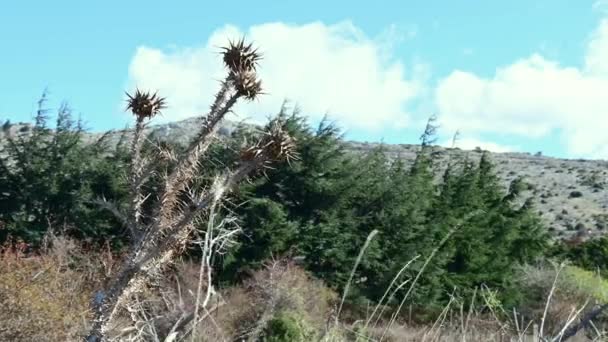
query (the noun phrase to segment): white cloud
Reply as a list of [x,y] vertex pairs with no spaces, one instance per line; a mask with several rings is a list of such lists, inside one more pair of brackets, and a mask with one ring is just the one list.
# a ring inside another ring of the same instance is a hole
[[608,18],[600,22],[599,26],[591,36],[591,38],[588,44],[588,49],[585,58],[585,70],[588,74],[595,75],[608,76]]
[[[236,110],[240,117],[259,121],[276,112],[285,98],[296,102],[314,120],[327,113],[343,127],[379,132],[388,127],[399,128],[407,127],[429,113],[415,112],[417,102],[429,96],[430,67],[417,61],[406,67],[395,59],[394,52],[395,45],[415,36],[415,30],[408,31],[392,26],[375,38],[370,38],[349,22],[328,25],[316,22],[303,25],[291,25],[283,23],[269,23],[250,27],[245,33],[235,26],[226,26],[213,33],[203,45],[197,47],[164,49],[142,46],[137,49],[129,69],[129,88],[158,89],[168,100],[170,107],[166,112],[164,120],[177,120],[206,112],[224,72],[218,52],[228,39],[237,39],[244,35],[263,51],[265,59],[261,62],[260,73],[267,94],[256,102],[240,104]],[[456,70],[440,80],[431,91],[443,131],[459,129],[472,134],[509,134],[513,137],[539,138],[558,133],[571,156],[594,157],[608,157],[608,135],[604,134],[608,122],[608,18],[601,21],[595,31],[589,36],[580,66],[565,66],[541,53],[535,53],[498,68],[492,76],[482,76],[466,70]],[[496,151],[513,150],[514,146],[502,146],[476,142],[481,147]],[[476,144],[473,139],[461,143]]]
[[593,9],[599,12],[606,12],[608,9],[608,1],[606,0],[596,0],[593,5]]
[[559,132],[570,153],[575,155],[593,157],[608,157],[608,137],[605,133],[608,123],[608,19],[602,21],[588,41],[584,65],[580,67],[571,67],[563,66],[539,54],[535,54],[498,69],[492,77],[486,78],[470,72],[456,70],[439,82],[435,92],[435,99],[442,125],[450,130],[462,129],[468,132],[504,133],[527,137],[542,137],[554,132]]
[[[298,104],[304,112],[318,118],[327,113],[344,127],[377,130],[396,123],[405,124],[409,121],[408,105],[422,90],[424,75],[423,68],[412,68],[406,78],[406,68],[399,62],[391,62],[386,53],[386,34],[383,41],[370,39],[348,21],[332,25],[317,22],[299,26],[280,23],[269,23],[250,27],[245,37],[259,47],[264,54],[259,73],[268,94],[253,103],[244,103],[236,108],[240,118],[263,119],[277,111],[285,98]],[[223,75],[219,47],[225,45],[228,39],[239,39],[244,33],[234,26],[226,26],[212,34],[204,46],[166,51],[144,46],[138,48],[129,68],[129,88],[138,86],[144,89],[157,89],[167,98],[169,106],[163,120],[176,120],[192,116],[206,111]]]

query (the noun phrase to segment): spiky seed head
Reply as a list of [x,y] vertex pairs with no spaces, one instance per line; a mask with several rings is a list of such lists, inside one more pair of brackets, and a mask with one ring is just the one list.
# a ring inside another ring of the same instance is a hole
[[159,159],[159,160],[167,162],[173,162],[177,161],[177,158],[173,149],[168,143],[164,141],[160,141],[158,144],[157,149],[157,155]]
[[128,103],[126,110],[130,110],[134,115],[141,119],[146,118],[151,118],[156,115],[159,114],[162,109],[166,108],[166,99],[158,96],[157,93],[152,94],[149,92],[141,92],[138,88],[133,96],[128,93],[125,94],[128,96],[127,104]]
[[262,94],[261,80],[258,79],[256,73],[253,71],[239,70],[241,71],[231,72],[229,76],[229,80],[234,86],[238,93],[243,96],[248,100],[252,100],[256,99],[258,95]]
[[246,45],[242,37],[239,41],[235,42],[230,41],[227,47],[223,47],[223,62],[230,71],[235,72],[243,70],[248,71],[255,71],[257,64],[261,57],[257,50],[252,47],[252,44]]
[[298,156],[296,150],[296,140],[286,131],[284,124],[281,120],[272,120],[267,126],[262,137],[255,145],[243,150],[241,153],[241,159],[245,161],[251,161],[261,157],[262,155],[268,162],[276,162],[285,161],[289,162],[293,160],[297,160]]
[[272,159],[276,161],[288,161],[299,159],[296,150],[296,139],[290,135],[282,121],[276,120],[271,123],[271,124],[266,133],[267,148]]

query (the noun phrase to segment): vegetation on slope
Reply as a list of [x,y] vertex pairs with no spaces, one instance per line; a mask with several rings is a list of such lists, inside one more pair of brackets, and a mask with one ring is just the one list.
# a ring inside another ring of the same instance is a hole
[[[240,281],[270,257],[289,254],[300,258],[307,269],[338,291],[345,283],[360,247],[371,230],[377,229],[381,233],[368,250],[357,271],[352,300],[378,299],[400,269],[417,255],[421,256],[402,274],[400,282],[419,272],[425,258],[452,229],[459,227],[427,268],[417,287],[413,302],[426,307],[445,304],[455,288],[463,296],[482,284],[499,289],[504,302],[516,304],[517,292],[511,283],[515,266],[533,261],[543,253],[550,241],[530,201],[517,207],[523,180],[516,179],[508,192],[503,192],[488,154],[477,163],[464,159],[453,160],[443,174],[443,184],[436,184],[431,120],[414,164],[408,168],[400,159],[389,160],[380,147],[367,155],[358,156],[345,153],[338,128],[324,121],[313,130],[297,112],[289,113],[285,107],[280,114],[287,122],[289,131],[298,141],[299,160],[266,172],[266,176],[241,186],[231,200],[243,231],[237,246],[216,262],[221,266],[220,279],[228,284]],[[47,229],[63,230],[71,236],[100,244],[107,240],[120,247],[129,238],[112,215],[94,203],[99,198],[112,199],[120,204],[125,198],[126,153],[124,149],[106,150],[102,144],[86,145],[79,140],[81,129],[74,125],[67,109],[60,110],[55,131],[47,128],[45,111],[40,109],[32,138],[11,141],[0,165],[4,168],[0,185],[2,190],[0,219],[4,225],[2,238],[20,238],[36,247]],[[252,132],[238,130],[230,144],[214,149],[212,161],[204,161],[208,175],[238,158],[235,145]],[[461,222],[467,214],[476,210],[483,213]],[[153,191],[159,186],[159,178],[146,185]],[[204,174],[198,182],[200,186],[207,185]]]
[[[433,117],[428,121],[413,163],[387,157],[383,145],[360,156],[347,153],[337,127],[323,120],[314,130],[297,111],[289,113],[287,106],[260,132],[239,128],[224,145],[211,145],[223,116],[239,98],[254,99],[261,89],[255,70],[258,53],[242,42],[233,43],[223,52],[228,74],[209,113],[188,147],[145,139],[145,123],[164,107],[164,99],[148,93],[129,95],[128,107],[137,119],[129,150],[122,142],[110,149],[103,137],[94,144],[84,144],[81,124],[74,121],[67,106],[59,107],[54,128],[49,127],[44,95],[30,135],[9,139],[0,152],[0,235],[1,251],[0,301],[11,308],[5,320],[13,325],[26,324],[32,333],[23,334],[19,328],[0,329],[1,337],[31,339],[63,318],[71,322],[53,336],[66,339],[81,333],[73,324],[86,299],[95,290],[94,313],[86,309],[83,318],[91,342],[124,332],[133,338],[171,341],[197,335],[196,331],[210,328],[201,323],[231,296],[243,295],[252,306],[240,313],[240,328],[228,317],[223,317],[226,326],[200,336],[231,331],[232,339],[248,338],[261,341],[384,339],[397,320],[404,317],[403,306],[416,313],[415,321],[435,322],[427,333],[441,333],[434,326],[458,309],[463,323],[465,309],[479,317],[492,316],[501,336],[527,334],[518,326],[506,328],[507,312],[520,308],[523,315],[538,316],[539,304],[546,294],[562,303],[588,298],[575,315],[558,316],[544,331],[549,305],[545,305],[538,333],[561,337],[572,335],[598,317],[595,306],[606,307],[605,281],[589,270],[598,267],[605,276],[606,239],[554,246],[531,199],[523,197],[528,184],[516,177],[505,192],[490,155],[484,152],[478,160],[455,156],[441,167],[433,144],[437,128]],[[199,266],[195,290],[186,301],[179,284],[175,290],[161,274],[185,275],[174,267],[183,251]],[[102,246],[111,246],[108,256],[127,251],[119,268],[104,269],[88,255],[96,255]],[[576,266],[559,266],[553,275],[545,267],[536,272],[530,267],[551,259],[570,259]],[[48,272],[55,274],[53,286],[27,285]],[[74,245],[69,248],[49,239],[57,230]],[[46,289],[52,298],[24,302],[24,295],[45,296]],[[81,246],[90,253],[64,254]],[[116,330],[129,315],[132,325]],[[65,316],[55,307],[68,302]],[[347,321],[366,318],[363,327]],[[573,324],[584,310],[590,317]],[[338,307],[333,293],[344,294]],[[75,303],[64,297],[76,293]],[[258,141],[252,145],[243,145],[243,141]],[[378,321],[387,323],[377,331]],[[461,335],[470,333],[461,325]],[[337,313],[327,309],[335,304]],[[567,281],[558,282],[561,273]],[[372,315],[366,310],[375,305]]]

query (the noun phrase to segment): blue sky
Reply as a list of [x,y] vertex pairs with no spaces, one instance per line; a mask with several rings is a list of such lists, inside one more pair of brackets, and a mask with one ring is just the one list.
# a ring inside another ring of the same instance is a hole
[[461,146],[468,149],[478,145],[491,150],[542,151],[548,155],[565,157],[608,158],[608,138],[604,132],[608,124],[608,71],[608,17],[604,1],[565,0],[461,1],[243,1],[221,2],[185,1],[21,1],[0,4],[0,95],[0,120],[30,121],[37,99],[45,87],[49,88],[53,107],[66,100],[94,131],[123,127],[132,119],[122,111],[124,91],[136,87],[161,90],[171,106],[159,122],[181,119],[203,113],[221,75],[216,46],[243,33],[266,53],[259,72],[270,94],[255,103],[239,105],[235,119],[259,120],[278,110],[278,105],[286,97],[298,103],[313,122],[326,112],[345,130],[350,139],[414,144],[428,115],[438,113],[441,123],[440,143],[446,143],[457,128],[461,131]]

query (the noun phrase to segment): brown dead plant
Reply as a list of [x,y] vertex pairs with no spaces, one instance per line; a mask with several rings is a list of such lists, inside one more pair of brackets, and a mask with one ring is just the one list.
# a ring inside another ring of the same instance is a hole
[[[214,221],[223,197],[240,182],[277,162],[288,161],[295,158],[295,142],[287,132],[281,118],[272,119],[266,126],[257,142],[243,149],[237,166],[216,175],[211,185],[201,191],[194,190],[193,183],[200,171],[202,159],[215,139],[221,122],[239,100],[254,100],[262,93],[262,86],[255,70],[261,54],[241,40],[229,44],[222,52],[227,74],[222,82],[208,113],[204,116],[197,135],[192,140],[183,154],[171,156],[177,166],[163,177],[164,188],[148,217],[143,218],[142,206],[151,196],[143,193],[143,185],[151,176],[153,162],[141,154],[145,124],[166,107],[166,100],[155,93],[136,91],[134,95],[128,95],[128,109],[135,115],[136,125],[131,143],[132,160],[129,177],[131,200],[128,212],[124,213],[107,202],[104,206],[120,216],[133,237],[128,256],[106,289],[96,295],[93,319],[87,341],[99,341],[107,339],[108,329],[119,310],[129,306],[129,301],[155,278],[181,254],[197,232],[202,248],[201,274],[206,284],[205,293],[198,297],[194,317],[198,316],[199,308],[206,305],[212,292],[211,283],[210,255],[218,248],[223,247],[236,231],[223,228],[222,224]],[[199,232],[194,228],[200,219],[209,220],[205,231]]]

